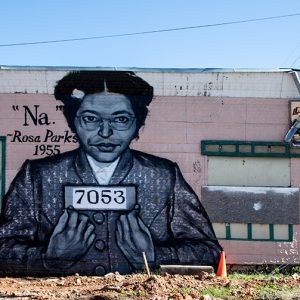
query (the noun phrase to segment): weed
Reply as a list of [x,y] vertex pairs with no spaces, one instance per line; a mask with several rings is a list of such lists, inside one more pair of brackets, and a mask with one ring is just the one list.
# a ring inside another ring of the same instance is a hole
[[246,280],[259,279],[266,279],[267,277],[267,275],[262,273],[251,273],[253,274],[239,273],[235,272],[235,273],[229,275],[228,277],[231,279],[242,279],[248,281]]
[[198,292],[202,294],[203,295],[207,294],[213,297],[226,297],[231,295],[229,288],[225,287],[214,287],[212,286],[210,287],[198,289]]
[[291,269],[292,273],[300,273],[300,266],[296,266],[292,267],[292,271]]
[[275,275],[280,275],[281,274],[280,267],[279,269],[278,267],[274,269],[271,273],[271,274],[277,276]]
[[284,300],[293,299],[299,299],[299,295],[300,293],[299,288],[297,284],[288,286],[284,284],[279,284],[273,281],[268,281],[263,285],[258,288],[258,294],[261,300],[262,299],[286,299]]
[[187,287],[184,287],[180,289],[180,292],[183,294],[189,294],[193,291],[191,289]]

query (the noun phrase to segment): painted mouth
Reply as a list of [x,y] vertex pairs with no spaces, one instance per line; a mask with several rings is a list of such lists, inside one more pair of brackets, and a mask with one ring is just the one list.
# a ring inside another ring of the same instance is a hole
[[107,143],[100,143],[96,145],[95,146],[102,152],[113,152],[116,148],[118,146],[117,144]]

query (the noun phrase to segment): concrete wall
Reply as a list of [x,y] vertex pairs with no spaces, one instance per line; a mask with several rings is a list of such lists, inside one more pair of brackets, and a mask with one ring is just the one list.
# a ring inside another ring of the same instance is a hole
[[[208,158],[200,154],[200,141],[207,139],[211,140],[274,141],[282,141],[290,125],[288,100],[300,97],[292,76],[287,72],[209,72],[205,73],[189,72],[161,72],[137,71],[136,73],[154,86],[155,98],[150,107],[150,114],[140,135],[140,139],[133,143],[133,148],[167,158],[178,163],[186,179],[201,198],[201,187],[209,184],[209,175]],[[57,149],[62,152],[76,148],[77,144],[72,141],[71,133],[66,124],[61,111],[60,103],[54,100],[53,89],[55,82],[65,75],[67,71],[61,70],[0,70],[0,136],[7,136],[6,153],[6,190],[25,159],[32,159],[46,156],[41,145],[57,145]],[[220,241],[226,252],[228,264],[300,263],[299,254],[300,247],[299,243],[300,225],[294,225],[293,242],[266,242],[244,241]],[[288,179],[291,186],[300,188],[300,159],[293,158],[285,165]],[[37,125],[29,118],[28,109],[37,114]],[[57,143],[54,136],[64,136]],[[25,119],[27,108],[27,121]]]

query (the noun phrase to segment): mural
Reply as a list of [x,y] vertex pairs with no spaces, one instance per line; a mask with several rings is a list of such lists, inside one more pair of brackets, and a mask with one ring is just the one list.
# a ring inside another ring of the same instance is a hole
[[[26,161],[13,181],[3,200],[0,231],[0,268],[8,272],[66,274],[77,273],[89,275],[101,275],[117,271],[124,274],[143,269],[143,251],[151,267],[156,267],[161,264],[178,264],[217,265],[221,249],[205,211],[196,195],[184,179],[176,163],[145,153],[130,149],[131,142],[139,137],[139,130],[144,124],[153,95],[153,87],[132,72],[114,71],[81,71],[69,73],[57,83],[54,95],[56,99],[62,101],[64,106],[58,105],[57,109],[62,110],[70,129],[62,134],[56,134],[48,128],[45,135],[27,136],[17,129],[10,136],[11,142],[23,140],[48,143],[48,145],[38,144],[33,149],[35,155],[46,153],[49,157]],[[40,112],[38,104],[34,108],[24,105],[24,127],[30,123],[45,125],[52,123],[47,114]],[[57,141],[65,143],[75,143],[79,140],[79,147],[72,151],[62,153]],[[16,106],[14,110],[22,109]]]

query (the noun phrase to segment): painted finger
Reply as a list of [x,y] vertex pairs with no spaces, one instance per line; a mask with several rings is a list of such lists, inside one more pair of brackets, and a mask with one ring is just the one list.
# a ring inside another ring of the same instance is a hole
[[76,230],[80,233],[78,234],[84,235],[85,230],[89,222],[89,220],[87,216],[83,214],[79,214],[78,219],[79,222],[78,227]]
[[70,217],[69,220],[68,225],[71,229],[75,229],[77,227],[78,217],[78,212],[75,210],[68,210],[69,212]]
[[116,223],[116,235],[118,236],[118,240],[123,243],[124,241],[124,232],[123,227],[120,221],[118,220]]
[[123,230],[123,234],[125,237],[125,234],[129,232],[129,225],[126,215],[121,215],[119,221],[121,226]]
[[138,232],[136,231],[140,230],[139,226],[137,213],[136,210],[134,210],[130,212],[127,216],[128,221],[130,228],[131,231],[134,232]]
[[117,224],[116,235],[116,241],[118,246],[125,256],[130,260],[132,260],[131,256],[132,256],[130,248],[124,240],[123,231],[121,223],[118,220],[117,223],[119,222],[119,224]]
[[94,233],[90,235],[87,241],[87,243],[86,243],[88,248],[91,246],[96,237],[96,236]]
[[134,250],[135,249],[135,245],[133,235],[133,233],[128,221],[128,219],[126,215],[122,215],[120,218],[120,222],[122,229],[123,237],[123,241],[129,248]]
[[79,213],[78,216],[78,220],[80,221],[84,221],[89,219],[88,216],[82,213]]
[[[138,251],[138,246],[141,236],[141,231],[139,227],[135,225],[133,227],[129,220],[129,216],[126,216],[127,221],[129,230],[126,232],[125,233],[125,239],[132,252],[136,253],[137,249]],[[130,220],[134,223],[133,224],[137,221],[134,220]],[[133,218],[136,219],[136,217]]]
[[87,241],[89,238],[93,233],[95,229],[95,226],[93,224],[89,224],[86,229],[83,236],[84,241]]
[[150,233],[149,229],[140,218],[137,218],[137,219],[140,229],[147,233]]
[[117,243],[120,248],[121,248],[120,246],[122,245],[123,239],[121,226],[118,220],[117,223],[115,234],[115,238]]
[[140,205],[138,204],[137,203],[134,207],[134,212],[135,210],[136,214],[139,214],[140,212]]
[[152,239],[150,231],[140,218],[134,213],[136,212],[132,212],[127,216],[129,224],[129,225],[131,229],[132,233],[130,237],[131,239],[131,243],[130,245],[133,250],[140,252],[148,248],[148,246],[152,244]]
[[52,235],[55,235],[62,232],[65,228],[67,223],[68,223],[69,216],[67,210],[64,210],[64,212],[59,219],[59,220],[54,230]]

